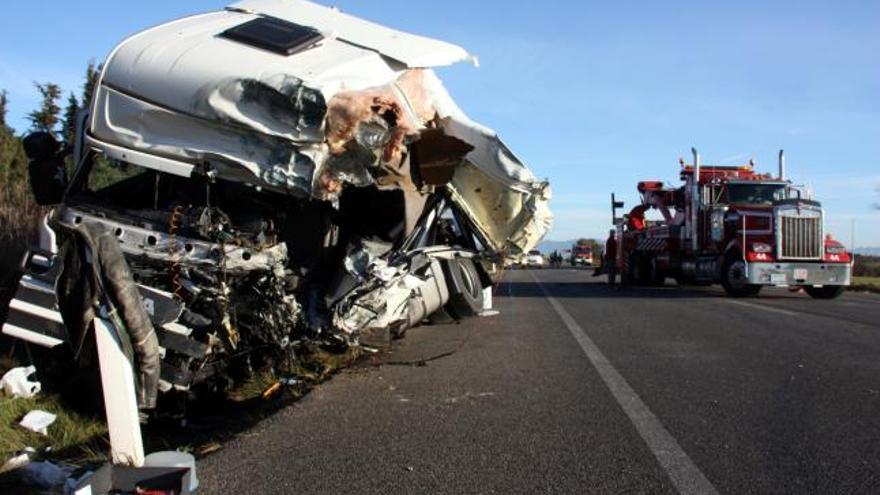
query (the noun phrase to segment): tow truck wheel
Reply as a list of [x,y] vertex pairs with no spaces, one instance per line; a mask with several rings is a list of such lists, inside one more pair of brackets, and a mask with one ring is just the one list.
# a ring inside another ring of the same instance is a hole
[[722,271],[722,285],[727,293],[733,297],[752,297],[757,295],[763,286],[748,283],[745,261],[739,255],[731,255],[726,258]]
[[631,286],[639,283],[638,262],[637,253],[631,253],[630,255],[624,258],[624,265],[621,274],[621,282],[623,286]]
[[652,261],[650,255],[646,253],[636,253],[634,264],[635,269],[634,276],[637,284],[644,286],[654,285],[654,280],[655,274],[654,274]]
[[839,297],[845,290],[845,286],[826,286],[819,287],[811,286],[804,286],[803,288],[805,292],[813,298],[818,299],[833,299]]
[[658,266],[656,256],[652,256],[649,258],[650,276],[650,285],[655,286],[661,286],[665,285],[666,275],[664,271]]

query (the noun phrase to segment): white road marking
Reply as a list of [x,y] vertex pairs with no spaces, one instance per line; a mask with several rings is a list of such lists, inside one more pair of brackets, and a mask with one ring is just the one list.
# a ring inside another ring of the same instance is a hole
[[717,490],[684,451],[674,437],[670,434],[623,377],[603,354],[583,329],[558,301],[549,294],[541,282],[532,274],[530,274],[565,325],[575,339],[610,391],[651,451],[674,485],[681,494],[706,495],[718,495]]
[[762,305],[758,304],[741,301],[732,299],[722,299],[731,304],[747,307],[790,316],[797,316],[798,313],[791,311]]

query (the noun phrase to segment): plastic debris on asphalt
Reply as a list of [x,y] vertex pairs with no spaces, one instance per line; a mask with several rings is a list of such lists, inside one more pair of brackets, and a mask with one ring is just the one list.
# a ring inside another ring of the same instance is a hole
[[38,381],[32,381],[28,378],[36,372],[36,368],[32,365],[27,367],[20,367],[14,368],[6,372],[0,380],[0,386],[6,395],[16,397],[30,398],[40,392],[42,384]]
[[32,410],[26,414],[19,424],[21,426],[32,431],[45,435],[48,435],[47,428],[56,420],[57,416],[54,414],[40,410]]

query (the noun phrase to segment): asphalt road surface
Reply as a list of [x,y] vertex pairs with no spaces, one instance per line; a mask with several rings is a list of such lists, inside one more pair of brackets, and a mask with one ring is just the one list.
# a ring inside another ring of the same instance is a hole
[[[718,288],[643,288],[612,290],[583,270],[510,271],[496,291],[497,316],[412,330],[391,354],[340,375],[198,463],[204,493],[880,493],[880,296],[849,294],[834,301],[819,301],[784,290],[767,290],[757,299],[729,299]],[[444,356],[418,366],[408,365],[437,355]]]

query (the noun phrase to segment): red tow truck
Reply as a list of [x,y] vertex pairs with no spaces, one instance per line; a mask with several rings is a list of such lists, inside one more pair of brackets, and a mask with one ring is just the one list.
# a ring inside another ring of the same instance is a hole
[[[753,162],[742,166],[703,165],[697,150],[693,149],[693,164],[687,164],[681,158],[680,187],[667,187],[662,181],[642,181],[637,184],[642,202],[621,218],[617,218],[617,209],[624,206],[612,196],[612,213],[619,248],[616,262],[624,284],[643,285],[660,285],[670,276],[682,284],[708,285],[720,283],[729,295],[736,297],[756,296],[764,286],[802,287],[807,294],[817,299],[830,299],[839,296],[851,282],[853,258],[843,245],[825,233],[821,203],[812,199],[808,188],[795,185],[786,179],[784,153],[779,152],[779,171],[776,177],[755,172]],[[659,211],[663,220],[646,220],[645,213],[653,209]]]

